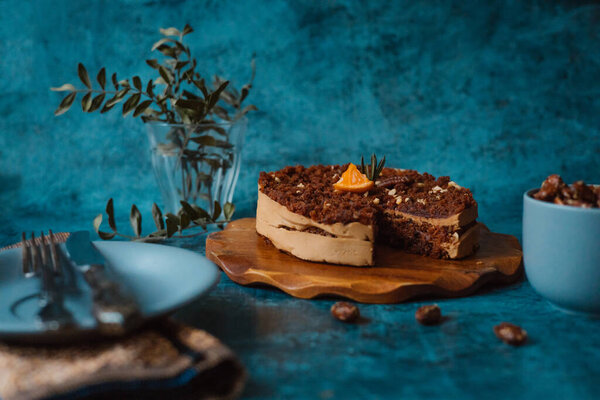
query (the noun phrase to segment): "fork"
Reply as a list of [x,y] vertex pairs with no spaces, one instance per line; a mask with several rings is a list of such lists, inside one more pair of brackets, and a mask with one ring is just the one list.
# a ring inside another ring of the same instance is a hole
[[26,238],[26,234],[22,232],[22,271],[25,277],[31,277],[41,275],[41,290],[39,298],[40,309],[38,313],[38,317],[46,329],[55,331],[68,329],[74,325],[74,321],[71,313],[64,306],[63,294],[58,286],[55,277],[63,274],[59,253],[54,235],[50,229],[48,236],[46,236],[42,233],[37,244],[33,232],[29,241]]

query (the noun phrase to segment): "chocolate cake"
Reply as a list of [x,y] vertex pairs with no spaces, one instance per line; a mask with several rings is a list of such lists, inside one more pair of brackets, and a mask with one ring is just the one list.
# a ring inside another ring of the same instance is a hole
[[464,188],[451,181],[449,177],[436,178],[430,174],[409,170],[383,168],[370,190],[359,193],[334,189],[334,185],[351,164],[329,166],[287,167],[275,172],[261,172],[258,183],[257,232],[266,237],[279,249],[306,260],[358,266],[374,265],[374,242],[384,243],[406,251],[438,258],[461,258],[470,254],[476,249],[478,241],[477,204],[469,189]]

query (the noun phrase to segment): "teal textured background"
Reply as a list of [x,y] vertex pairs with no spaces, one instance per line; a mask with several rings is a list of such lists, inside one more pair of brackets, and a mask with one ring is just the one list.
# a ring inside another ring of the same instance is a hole
[[[521,194],[555,172],[570,182],[577,179],[600,183],[600,6],[594,2],[542,1],[458,2],[384,1],[134,1],[1,0],[0,23],[0,246],[14,242],[23,229],[87,230],[110,196],[114,197],[119,221],[126,221],[130,205],[135,201],[146,216],[153,201],[161,202],[150,167],[144,127],[140,121],[121,117],[116,110],[104,116],[83,114],[75,108],[58,119],[51,115],[62,97],[47,88],[67,82],[77,83],[76,65],[81,60],[93,74],[102,66],[123,76],[153,77],[144,62],[160,27],[192,25],[196,32],[187,38],[205,73],[225,75],[240,87],[249,78],[251,54],[257,53],[257,76],[249,100],[261,110],[251,115],[243,166],[235,198],[239,216],[253,215],[258,172],[292,164],[343,163],[374,152],[387,155],[388,165],[446,175],[472,189],[479,203],[480,219],[494,230],[521,236]],[[237,350],[251,371],[248,397],[311,398],[387,398],[395,394],[418,398],[546,397],[554,398],[599,396],[600,354],[596,322],[555,313],[525,283],[506,289],[497,289],[472,298],[442,303],[456,316],[440,329],[415,327],[411,315],[417,305],[364,306],[372,321],[364,326],[341,326],[328,318],[329,301],[302,302],[273,291],[241,288],[225,279],[213,295],[187,312]],[[531,346],[515,350],[495,342],[490,327],[503,318],[524,324],[533,336]]]

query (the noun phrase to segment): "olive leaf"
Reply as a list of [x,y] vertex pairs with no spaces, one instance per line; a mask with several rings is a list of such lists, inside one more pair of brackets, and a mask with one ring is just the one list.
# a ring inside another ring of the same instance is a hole
[[200,79],[198,80],[193,80],[192,82],[197,88],[201,90],[202,94],[203,94],[205,99],[207,99],[209,95],[207,88],[206,88],[204,79]]
[[152,100],[146,100],[142,102],[135,108],[135,110],[133,116],[136,117],[141,114],[145,112],[148,107],[152,104]]
[[107,93],[101,93],[92,100],[90,108],[88,110],[90,113],[95,111],[101,106],[103,101],[104,101],[106,94]]
[[85,113],[86,112],[90,109],[92,101],[91,102],[91,97],[92,93],[90,92],[88,92],[88,93],[84,95],[81,101],[82,109]]
[[210,109],[216,104],[220,97],[222,92],[223,92],[228,85],[230,81],[226,81],[222,83],[221,83],[219,87],[211,94],[210,94],[208,99],[207,100],[207,108]]
[[100,112],[105,112],[111,109],[111,108],[122,100],[128,92],[129,91],[128,87],[123,89],[119,90],[113,97],[106,102],[102,111]]
[[149,96],[154,97],[153,88],[153,81],[151,80],[149,80],[146,89],[146,91]]
[[188,202],[184,201],[180,201],[182,207],[185,212],[191,219],[195,220],[201,217],[201,213],[197,212]]
[[192,27],[188,24],[186,24],[182,32],[182,36],[186,35],[192,32],[194,32],[193,31]]
[[132,81],[134,85],[134,87],[140,91],[142,90],[142,84],[141,80],[139,76],[134,76],[132,79]]
[[98,214],[95,218],[93,222],[93,225],[96,232],[102,240],[109,240],[115,237],[117,233],[109,233],[101,231],[99,229],[102,222],[102,214]]
[[217,220],[221,214],[221,207],[218,201],[214,201],[213,207],[213,211],[212,220]]
[[216,140],[214,137],[207,135],[204,136],[196,137],[191,138],[190,140],[201,145],[209,146],[213,146],[216,144]]
[[174,68],[175,70],[179,70],[183,68],[184,67],[189,64],[189,60],[185,61],[177,61],[175,64]]
[[244,115],[250,111],[256,111],[259,109],[255,106],[253,105],[249,105],[245,107],[240,111],[239,116],[240,117],[244,116]]
[[101,88],[103,89],[105,88],[106,78],[106,72],[104,67],[102,67],[98,73],[97,76],[97,80]]
[[186,213],[182,213],[180,220],[179,231],[181,231],[189,226],[191,222],[191,218]]
[[95,231],[98,231],[103,219],[103,215],[102,214],[98,214],[94,219],[93,224]]
[[210,221],[211,218],[209,213],[205,210],[197,206],[194,206],[194,208],[196,212],[199,216],[200,217],[196,218],[196,221],[200,221],[203,223],[207,222],[205,221]]
[[205,102],[202,100],[198,98],[194,99],[180,99],[176,100],[175,105],[179,107],[185,108],[199,112],[203,112],[205,108]]
[[166,216],[167,219],[170,219],[178,225],[180,224],[180,218],[176,215],[171,213],[167,213]]
[[74,101],[76,97],[77,92],[73,92],[69,94],[61,101],[61,102],[56,110],[55,109],[54,115],[57,116],[62,114],[66,112],[70,108]]
[[179,230],[178,226],[179,222],[175,220],[172,216],[167,216],[166,220],[167,232],[167,237],[171,237]]
[[158,69],[160,65],[156,59],[150,59],[145,62],[151,67],[155,69]]
[[64,84],[59,87],[51,87],[50,90],[53,91],[75,91],[76,89],[74,85],[67,83],[65,84]]
[[158,230],[164,230],[165,228],[164,222],[161,210],[160,209],[156,204],[157,203],[153,203],[152,212],[153,218],[156,226]]
[[113,200],[111,197],[107,203],[106,208],[105,210],[108,217],[108,223],[110,227],[113,231],[117,231],[116,222],[114,216],[114,209]]
[[78,74],[81,80],[87,88],[91,89],[92,85],[87,71],[82,63],[78,63]]
[[141,96],[139,93],[134,93],[136,94],[131,95],[127,101],[123,104],[122,112],[123,116],[125,116],[135,108],[140,100]]
[[141,231],[142,217],[136,205],[135,204],[131,206],[130,219],[130,223],[136,237],[140,237],[141,235]]
[[171,73],[168,69],[163,66],[159,66],[159,73],[160,75],[166,83],[170,85],[172,83],[173,77]]
[[228,202],[223,206],[223,210],[224,216],[227,221],[231,220],[232,215],[233,216],[235,209],[235,207],[233,203]]
[[167,36],[180,36],[181,34],[181,32],[177,29],[173,27],[169,27],[171,28],[165,28],[167,29],[162,28],[159,30],[162,35]]
[[159,47],[172,40],[172,39],[167,38],[163,38],[158,41],[154,43],[151,49],[151,51],[153,51],[159,48]]
[[97,233],[102,240],[109,240],[115,237],[116,235],[114,232],[110,233],[101,231],[97,231]]
[[241,90],[240,101],[241,103],[247,96],[252,86],[251,84],[247,84],[243,86]]

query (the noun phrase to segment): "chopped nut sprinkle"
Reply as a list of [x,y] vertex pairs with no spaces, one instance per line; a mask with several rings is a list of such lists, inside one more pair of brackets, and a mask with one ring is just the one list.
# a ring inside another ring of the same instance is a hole
[[444,193],[448,191],[447,189],[444,189],[439,186],[434,186],[429,192],[430,194],[437,193]]

